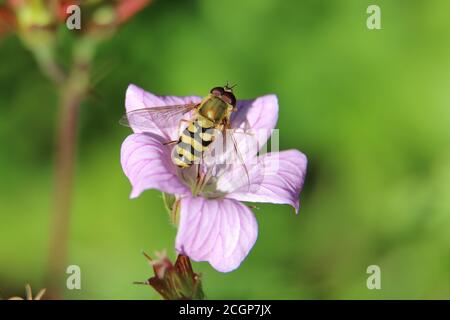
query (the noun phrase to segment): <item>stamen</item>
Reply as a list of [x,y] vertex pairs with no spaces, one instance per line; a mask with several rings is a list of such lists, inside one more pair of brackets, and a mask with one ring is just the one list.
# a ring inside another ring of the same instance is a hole
[[199,172],[198,177],[195,186],[195,192],[193,193],[194,195],[195,196],[201,193],[203,189],[204,183],[205,174],[204,174],[198,170],[200,173]]
[[212,169],[210,167],[206,170],[208,171],[203,175],[203,183],[202,183],[200,192],[202,192],[204,188],[207,184],[208,183],[212,176],[211,171],[212,173]]

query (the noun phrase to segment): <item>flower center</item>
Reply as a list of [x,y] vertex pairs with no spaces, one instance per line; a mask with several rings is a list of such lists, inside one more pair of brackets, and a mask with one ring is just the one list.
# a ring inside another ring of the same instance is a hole
[[178,172],[177,171],[178,175],[183,183],[190,188],[191,191],[194,196],[201,196],[207,198],[214,199],[226,197],[227,193],[225,190],[220,190],[218,183],[220,177],[211,168],[207,168],[203,165],[194,164],[191,167],[183,169],[177,168]]

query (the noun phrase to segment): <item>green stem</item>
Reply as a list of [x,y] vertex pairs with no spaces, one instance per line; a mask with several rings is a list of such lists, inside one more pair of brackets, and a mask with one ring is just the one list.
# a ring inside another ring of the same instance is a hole
[[46,278],[49,291],[49,297],[55,299],[61,299],[61,289],[65,282],[64,277],[67,265],[69,229],[74,178],[77,138],[77,131],[80,105],[88,93],[89,87],[89,77],[92,57],[93,55],[93,43],[85,39],[80,39],[80,42],[77,46],[74,52],[74,63],[71,71],[66,79],[60,87],[60,113],[58,124],[55,170],[54,210],[52,220],[48,268]]

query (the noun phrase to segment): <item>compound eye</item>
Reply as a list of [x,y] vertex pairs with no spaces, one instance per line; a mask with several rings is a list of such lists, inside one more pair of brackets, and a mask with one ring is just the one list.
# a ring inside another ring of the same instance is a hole
[[229,92],[224,92],[222,96],[223,101],[230,105],[235,106],[236,104],[236,99],[233,93]]
[[221,87],[216,87],[214,88],[209,92],[215,96],[222,96],[224,93],[225,92],[223,88]]

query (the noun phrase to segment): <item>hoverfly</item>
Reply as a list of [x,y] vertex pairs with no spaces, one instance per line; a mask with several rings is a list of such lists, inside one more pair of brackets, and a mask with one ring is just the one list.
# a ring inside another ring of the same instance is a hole
[[226,85],[221,87],[215,87],[211,89],[209,94],[199,103],[192,103],[180,105],[167,106],[144,108],[131,111],[125,114],[119,122],[123,125],[133,127],[137,127],[143,130],[163,127],[168,120],[188,114],[193,110],[191,120],[181,119],[179,126],[183,121],[187,124],[178,136],[177,140],[164,142],[165,145],[175,145],[172,151],[172,163],[181,169],[190,168],[193,164],[197,164],[201,163],[205,153],[210,150],[212,144],[216,138],[218,132],[222,133],[223,140],[229,135],[233,143],[233,148],[244,170],[249,181],[249,175],[244,163],[244,161],[232,132],[230,119],[232,112],[236,111],[236,98],[233,92],[233,87]]

